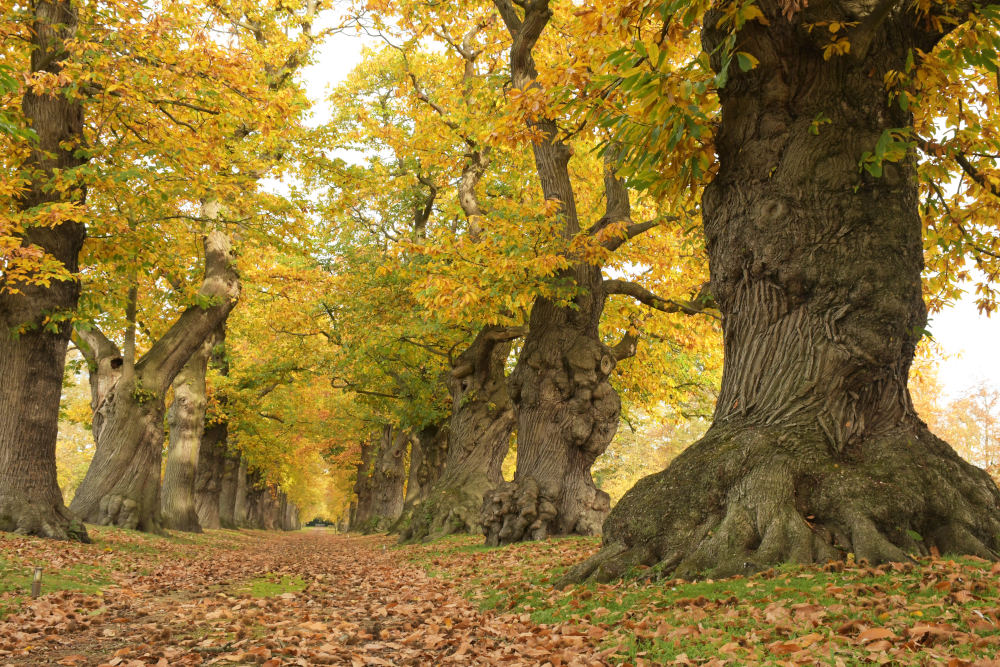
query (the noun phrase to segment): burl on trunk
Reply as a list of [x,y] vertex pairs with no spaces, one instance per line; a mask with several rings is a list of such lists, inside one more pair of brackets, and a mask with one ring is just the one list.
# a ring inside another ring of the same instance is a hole
[[[908,370],[926,319],[921,293],[922,251],[915,155],[885,165],[879,179],[858,169],[859,160],[889,128],[910,128],[913,119],[886,93],[883,76],[891,70],[904,71],[911,47],[929,50],[942,35],[931,34],[909,6],[867,19],[832,1],[813,2],[789,18],[778,1],[758,1],[769,23],[750,22],[739,32],[737,49],[754,55],[761,63],[748,73],[731,68],[728,82],[720,92],[722,115],[716,142],[721,167],[702,198],[713,294],[724,316],[725,365],[712,429],[661,473],[642,479],[618,504],[604,525],[604,550],[567,577],[614,578],[633,566],[660,564],[665,574],[719,576],[758,570],[780,562],[810,562],[854,556],[873,562],[899,560],[930,549],[995,558],[1000,547],[1000,491],[984,472],[963,461],[946,443],[932,434],[914,412],[907,389]],[[816,33],[805,27],[818,21],[860,22],[850,54],[825,59]],[[705,46],[710,53],[725,35],[714,27],[719,14],[706,15]],[[816,131],[815,118],[829,119]]]

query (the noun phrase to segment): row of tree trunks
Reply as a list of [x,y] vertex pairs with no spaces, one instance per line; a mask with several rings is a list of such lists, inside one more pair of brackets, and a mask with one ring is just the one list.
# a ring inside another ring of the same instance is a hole
[[408,510],[408,521],[400,528],[401,541],[415,541],[457,533],[477,533],[483,529],[480,518],[485,495],[502,483],[501,465],[508,450],[515,420],[512,403],[509,399],[504,368],[512,346],[512,339],[524,332],[488,325],[478,333],[472,344],[457,357],[446,379],[452,401],[452,413],[448,430],[447,452],[439,478]]
[[[71,331],[69,316],[76,310],[80,284],[72,278],[45,285],[25,283],[0,284],[0,482],[0,530],[58,538],[88,541],[85,528],[66,508],[56,480],[55,449],[64,364]],[[21,111],[38,138],[23,165],[31,174],[19,204],[23,212],[63,202],[82,206],[86,194],[82,185],[68,186],[74,170],[85,162],[78,151],[83,145],[83,108],[78,96],[59,90],[43,91],[26,84]],[[78,13],[72,2],[35,0],[24,9],[33,14],[29,76],[49,76],[49,80],[59,80],[67,54],[66,43],[77,36]],[[84,224],[65,218],[57,223],[31,227],[21,232],[21,247],[44,251],[71,275],[78,271],[78,258],[85,236]],[[52,184],[56,177],[64,182]]]
[[212,231],[205,238],[205,278],[199,294],[215,304],[207,307],[196,305],[188,307],[170,329],[136,362],[133,354],[123,356],[117,377],[107,386],[103,395],[98,394],[93,426],[96,447],[95,456],[71,504],[71,510],[86,521],[103,525],[114,525],[154,532],[162,531],[160,477],[166,392],[179,372],[233,308],[240,291],[230,241],[222,232]]

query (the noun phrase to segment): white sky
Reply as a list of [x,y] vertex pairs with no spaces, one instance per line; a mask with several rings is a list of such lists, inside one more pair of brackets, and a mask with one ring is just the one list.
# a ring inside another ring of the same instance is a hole
[[[990,318],[979,314],[972,299],[966,298],[933,316],[928,326],[929,331],[944,351],[945,359],[941,361],[939,377],[948,398],[953,398],[975,383],[984,380],[1000,386],[1000,314]],[[329,107],[326,101],[330,87],[342,81],[360,61],[362,47],[376,45],[374,38],[353,36],[343,32],[330,38],[322,48],[315,64],[305,70],[304,74],[310,96],[315,102],[312,123],[320,124],[329,118]]]
[[1000,385],[1000,353],[997,348],[1000,343],[1000,313],[989,318],[979,314],[973,299],[967,297],[954,305],[931,317],[928,329],[933,337],[943,349],[946,357],[940,364],[939,377],[948,399],[953,398],[975,383],[985,380],[994,385]]

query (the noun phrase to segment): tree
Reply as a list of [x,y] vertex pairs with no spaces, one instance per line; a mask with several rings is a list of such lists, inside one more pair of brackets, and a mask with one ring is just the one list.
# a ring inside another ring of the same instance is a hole
[[509,447],[514,425],[514,412],[507,392],[506,363],[511,351],[512,339],[524,335],[522,330],[489,325],[481,329],[471,344],[456,359],[446,377],[452,403],[448,443],[443,473],[417,506],[412,509],[409,521],[400,533],[401,540],[417,540],[462,532],[474,533],[482,530],[481,513],[484,497],[502,482],[501,466]]
[[199,294],[202,303],[190,306],[166,333],[141,358],[135,360],[134,338],[124,354],[96,329],[81,333],[82,337],[94,336],[100,343],[80,347],[94,368],[100,369],[103,359],[97,350],[113,349],[108,367],[112,369],[113,377],[93,383],[95,412],[93,431],[97,446],[93,461],[71,504],[71,509],[87,521],[157,532],[162,529],[160,514],[160,475],[166,391],[193,354],[210,336],[233,308],[239,295],[239,280],[234,267],[235,258],[228,239],[222,232],[214,231],[205,237],[205,278]]
[[995,386],[983,381],[967,389],[961,396],[950,402],[942,418],[944,425],[943,431],[955,445],[957,451],[973,463],[983,468],[995,477],[1000,473],[1000,392]]
[[483,520],[487,543],[493,545],[562,534],[597,534],[609,509],[609,496],[595,486],[589,470],[598,456],[608,447],[619,425],[620,399],[609,379],[619,362],[635,355],[639,332],[634,324],[626,328],[617,344],[609,344],[599,329],[608,297],[618,293],[664,312],[699,312],[703,306],[692,303],[684,305],[659,297],[638,283],[618,278],[606,279],[601,269],[611,253],[636,237],[664,223],[665,210],[647,222],[633,223],[630,193],[618,175],[613,146],[605,155],[603,173],[604,213],[586,228],[578,208],[578,193],[569,167],[574,150],[558,123],[558,112],[541,81],[534,51],[554,15],[547,1],[523,3],[523,12],[508,0],[495,0],[494,4],[512,39],[509,60],[514,91],[513,102],[525,125],[548,214],[557,219],[559,232],[567,242],[566,265],[557,275],[574,286],[573,297],[562,301],[538,296],[531,307],[528,330],[510,381],[510,394],[517,420],[518,452],[514,481],[492,492],[484,505]]
[[69,316],[77,307],[80,286],[74,278],[86,230],[81,218],[86,188],[77,180],[78,169],[84,164],[83,101],[73,90],[72,76],[64,76],[65,62],[70,56],[67,45],[78,37],[78,10],[71,1],[39,0],[29,3],[30,26],[25,26],[24,38],[31,48],[20,110],[27,127],[19,129],[31,144],[14,152],[24,158],[15,168],[21,180],[13,191],[18,193],[0,228],[0,373],[4,379],[0,394],[0,529],[50,537],[88,541],[86,530],[65,507],[56,480],[55,452],[62,374],[71,327]]
[[[173,381],[173,400],[167,413],[167,421],[169,438],[163,477],[161,510],[164,527],[189,532],[201,532],[195,493],[201,446],[206,425],[206,377],[208,364],[213,348],[220,343],[220,329],[224,327],[224,323],[209,335],[195,351]],[[203,480],[202,488],[211,483]]]
[[[418,525],[402,528],[404,537],[455,530],[479,530],[483,519],[474,517],[480,498],[493,488],[487,463],[508,445],[512,413],[477,401],[481,381],[492,399],[506,375],[505,362],[481,364],[469,375],[468,358],[459,363],[453,352],[474,345],[467,357],[493,356],[477,337],[511,343],[524,332],[529,310],[542,299],[566,313],[579,307],[573,299],[590,289],[575,281],[574,266],[603,281],[602,266],[618,276],[606,287],[670,311],[677,307],[626,278],[639,273],[656,276],[641,282],[666,287],[668,293],[685,292],[703,282],[687,270],[702,263],[696,242],[688,245],[689,260],[669,265],[680,252],[664,252],[678,236],[650,231],[656,262],[627,254],[628,219],[602,219],[599,211],[606,202],[601,160],[594,152],[595,134],[561,129],[553,140],[577,156],[564,167],[574,201],[585,213],[570,224],[544,187],[547,177],[537,178],[531,143],[539,137],[533,118],[546,113],[553,128],[566,106],[539,85],[511,92],[507,71],[506,28],[492,3],[475,3],[367,3],[374,26],[391,46],[367,59],[337,97],[344,119],[334,124],[354,149],[376,152],[367,169],[356,169],[358,183],[375,182],[343,189],[362,230],[379,229],[412,299],[427,311],[427,322],[411,323],[402,319],[408,309],[391,308],[392,328],[413,343],[427,347],[430,342],[414,331],[458,329],[462,335],[454,346],[440,342],[454,334],[436,333],[432,347],[449,358],[447,373],[459,372],[455,382],[449,381],[453,408],[449,452],[466,456],[479,446],[486,448],[466,462],[480,468],[473,476],[469,468],[453,479],[447,465],[435,489],[411,514]],[[566,39],[579,39],[582,48],[594,55],[568,12],[539,47],[545,84],[584,69],[567,61]],[[606,300],[600,296],[591,331],[601,345],[612,347],[624,337],[635,342],[642,333],[630,307],[613,304],[610,326],[598,331]],[[411,206],[389,205],[403,188],[422,193],[407,202],[426,203],[417,235],[401,229]],[[633,235],[656,228],[663,211],[650,201],[636,201],[636,211],[655,220],[630,230]],[[502,529],[517,488],[494,514],[496,531]],[[619,189],[613,207],[630,208],[629,196]],[[460,439],[488,432],[489,442]],[[391,270],[384,259],[380,273],[387,276]],[[429,41],[442,47],[434,51],[423,48]],[[596,529],[600,522],[585,522],[587,531]],[[634,346],[622,345],[620,352],[634,353]],[[399,183],[387,196],[384,184]],[[509,540],[531,535],[522,530]]]
[[[713,144],[719,161],[703,195],[704,228],[709,250],[712,295],[723,316],[725,349],[723,381],[710,430],[664,471],[644,479],[626,494],[605,522],[603,551],[571,572],[568,579],[620,577],[630,566],[659,564],[666,574],[718,576],[756,570],[781,562],[814,562],[854,555],[873,564],[935,549],[992,558],[1000,552],[1000,493],[985,473],[964,461],[916,416],[907,387],[907,374],[926,321],[920,277],[923,260],[912,98],[888,84],[933,64],[932,49],[948,49],[967,29],[995,13],[983,3],[896,5],[890,1],[863,6],[827,2],[764,2],[723,4],[703,14],[702,40],[715,80],[701,77],[703,95],[715,85],[721,109]],[[684,36],[705,4],[666,18],[660,35]]]

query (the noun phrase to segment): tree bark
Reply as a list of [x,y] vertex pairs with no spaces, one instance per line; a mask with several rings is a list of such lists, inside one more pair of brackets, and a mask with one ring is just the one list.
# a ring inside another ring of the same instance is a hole
[[238,497],[239,483],[239,473],[243,464],[241,459],[228,452],[223,459],[220,480],[219,507],[219,523],[222,528],[233,529],[241,527],[235,516]]
[[393,533],[399,533],[402,541],[408,538],[401,537],[408,534],[415,514],[431,493],[443,470],[447,451],[449,428],[443,423],[433,423],[419,430],[411,440],[410,460],[406,485],[406,491],[402,513],[389,530]]
[[[56,480],[55,445],[65,357],[70,334],[69,315],[76,310],[80,285],[73,279],[37,285],[20,282],[0,283],[0,425],[0,530],[89,542],[85,528],[66,508]],[[69,174],[86,161],[76,152],[83,146],[83,105],[68,89],[38,92],[29,84],[22,99],[22,111],[38,139],[23,167],[30,172],[28,189],[18,204],[22,212],[62,202],[83,205],[85,194],[83,186],[64,187]],[[30,74],[61,75],[67,41],[76,38],[78,15],[71,1],[31,2],[32,17]],[[21,247],[43,251],[72,274],[78,272],[78,258],[85,236],[85,225],[65,218],[56,224],[26,228],[20,235]],[[51,187],[56,179],[64,182]]]
[[387,425],[383,429],[379,442],[378,453],[374,461],[370,480],[372,501],[370,523],[366,528],[370,532],[385,530],[402,514],[404,495],[404,487],[406,478],[405,457],[411,437],[405,430]]
[[103,398],[98,408],[102,421],[99,431],[95,430],[96,452],[90,467],[71,504],[71,509],[85,520],[102,525],[114,525],[154,532],[162,531],[160,508],[160,476],[166,391],[189,358],[228,314],[239,295],[239,281],[233,265],[233,256],[229,241],[220,231],[212,231],[205,239],[206,269],[200,295],[214,303],[207,307],[191,306],[131,369],[127,359],[121,375]]
[[208,425],[204,430],[198,458],[194,499],[199,525],[204,529],[220,529],[221,478],[225,456],[225,446],[228,428],[225,422]]
[[456,533],[476,533],[482,530],[481,518],[484,496],[502,483],[501,466],[509,447],[515,421],[513,406],[508,395],[505,365],[511,349],[513,339],[524,334],[522,330],[488,325],[482,329],[467,349],[457,357],[446,379],[453,403],[443,475],[433,485],[423,501],[412,509],[409,523],[401,532],[401,540],[423,540]]
[[516,409],[518,452],[514,481],[502,484],[485,499],[482,518],[487,545],[505,544],[527,539],[541,540],[551,535],[598,534],[610,506],[609,496],[595,486],[589,470],[595,460],[609,445],[617,429],[620,415],[620,400],[607,379],[617,363],[614,352],[600,341],[598,326],[605,300],[600,268],[587,265],[576,269],[576,282],[584,291],[574,300],[578,308],[559,307],[542,298],[532,308],[529,331],[510,382],[511,400]]
[[[759,2],[769,24],[747,22],[735,46],[761,61],[750,73],[731,68],[727,85],[721,90],[722,116],[716,142],[720,167],[702,200],[711,271],[711,291],[723,315],[726,364],[712,429],[661,473],[643,479],[621,500],[604,525],[604,550],[569,574],[568,580],[617,578],[631,566],[661,563],[664,574],[722,576],[762,569],[781,562],[820,562],[850,555],[874,563],[937,550],[996,558],[1000,549],[1000,492],[984,472],[965,462],[916,417],[907,388],[908,370],[926,319],[921,293],[922,246],[915,156],[884,164],[881,178],[858,170],[859,161],[888,129],[912,127],[912,117],[888,96],[882,77],[891,70],[904,71],[911,46],[928,52],[934,43],[907,9],[877,23],[861,20],[873,33],[852,38],[852,54],[825,59],[816,34],[805,27],[811,21],[859,21],[834,2],[816,2],[789,20],[777,1]],[[704,38],[709,52],[724,37],[712,27],[718,15],[708,14]],[[816,118],[830,119],[814,133]],[[866,45],[855,57],[854,45]]]
[[249,504],[247,495],[249,489],[247,464],[245,459],[241,458],[236,471],[236,485],[234,494],[233,511],[233,522],[238,529],[247,526],[249,521]]
[[161,510],[165,527],[188,532],[202,532],[196,508],[195,489],[199,456],[205,424],[206,396],[206,378],[209,358],[217,339],[216,335],[207,338],[202,345],[190,358],[173,382],[174,398],[167,415],[169,437],[166,461],[164,469]]
[[374,460],[377,450],[377,440],[372,438],[361,443],[361,458],[357,466],[356,477],[354,492],[357,499],[354,510],[351,516],[350,530],[359,531],[363,529],[372,517],[373,503],[373,487],[371,483]]

